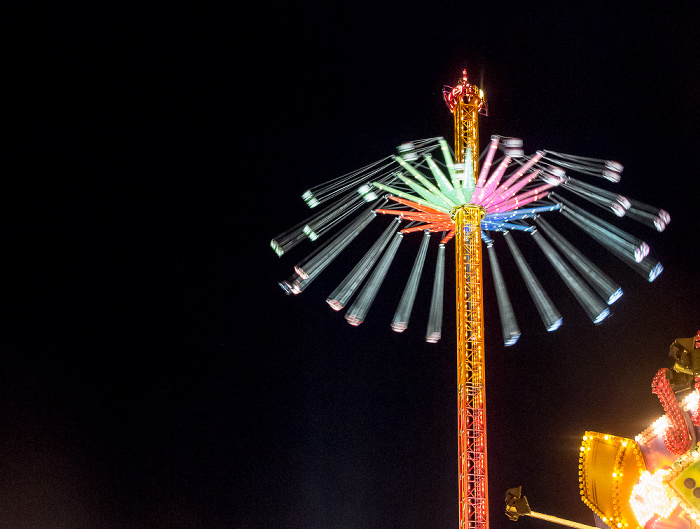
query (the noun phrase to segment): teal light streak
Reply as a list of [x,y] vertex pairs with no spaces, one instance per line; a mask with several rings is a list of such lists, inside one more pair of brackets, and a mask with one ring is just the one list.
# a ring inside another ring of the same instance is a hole
[[464,195],[461,183],[456,178],[456,174],[454,170],[454,163],[446,141],[442,137],[439,141],[452,183],[458,200],[460,204],[466,204],[467,202]]
[[[399,156],[394,156],[395,160],[425,186],[426,190],[434,197],[440,200],[445,205],[451,208],[456,207],[458,204],[445,195],[431,182],[423,175]],[[410,183],[410,181],[405,181],[406,184],[409,185],[427,199],[432,201],[432,198],[424,194],[425,193]],[[398,176],[403,180],[402,176],[399,172]]]
[[425,154],[425,158],[428,163],[430,169],[438,185],[444,194],[449,197],[453,200],[456,200],[456,194],[454,189],[452,185],[437,165],[433,160],[431,154]]

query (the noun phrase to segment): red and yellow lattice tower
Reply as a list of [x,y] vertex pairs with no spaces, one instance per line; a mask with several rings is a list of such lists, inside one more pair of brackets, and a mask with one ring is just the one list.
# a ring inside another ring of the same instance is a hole
[[[488,520],[487,442],[484,355],[481,221],[485,213],[484,207],[472,204],[464,204],[454,209],[452,215],[455,225],[457,337],[459,466],[459,493],[460,529],[487,529]],[[472,164],[472,175],[478,175],[479,142],[478,137],[478,115],[486,112],[486,104],[481,89],[468,83],[465,70],[462,81],[445,96],[454,116],[456,163]]]

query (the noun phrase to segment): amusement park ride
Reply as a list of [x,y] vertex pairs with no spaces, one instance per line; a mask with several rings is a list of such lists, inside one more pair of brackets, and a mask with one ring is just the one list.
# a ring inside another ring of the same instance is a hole
[[[633,439],[586,431],[580,449],[579,482],[582,499],[593,511],[597,527],[616,529],[696,529],[700,524],[700,396],[700,330],[694,338],[683,338],[675,340],[669,349],[673,367],[660,369],[653,378],[651,388],[657,394],[666,413]],[[592,527],[531,511],[526,498],[522,496],[520,486],[508,490],[506,496],[506,514],[511,520],[527,515],[582,529]]]
[[[313,241],[330,232],[331,236],[295,266],[293,275],[279,284],[287,294],[299,294],[378,216],[393,218],[351,271],[326,300],[337,311],[347,308],[345,318],[351,325],[360,326],[379,290],[405,234],[423,232],[422,241],[390,327],[400,333],[407,328],[433,233],[440,232],[426,341],[437,342],[441,336],[445,251],[446,243],[455,238],[458,396],[459,496],[459,529],[486,529],[489,523],[488,502],[486,404],[485,400],[482,241],[486,247],[495,287],[505,346],[514,345],[521,335],[495,250],[495,232],[501,232],[547,331],[555,331],[563,319],[517,245],[516,238],[529,234],[594,323],[601,323],[609,314],[609,308],[622,294],[620,287],[542,217],[559,213],[651,282],[664,268],[649,256],[648,244],[582,208],[570,198],[592,204],[618,217],[626,216],[661,232],[671,219],[666,212],[593,185],[584,179],[619,182],[622,166],[616,162],[545,151],[525,156],[520,139],[493,135],[483,154],[479,155],[478,119],[488,111],[483,91],[468,81],[466,70],[456,86],[443,89],[444,100],[454,116],[455,148],[453,152],[441,137],[403,143],[396,154],[306,191],[301,198],[318,212],[270,241],[279,257],[307,239]],[[569,175],[573,172],[582,176],[584,180]]]

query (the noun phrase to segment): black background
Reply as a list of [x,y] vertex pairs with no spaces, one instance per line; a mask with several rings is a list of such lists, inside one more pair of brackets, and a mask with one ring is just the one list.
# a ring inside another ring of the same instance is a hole
[[[457,526],[457,463],[452,248],[448,248],[444,334],[439,345],[423,343],[430,288],[420,293],[410,329],[399,336],[388,327],[419,239],[404,242],[392,272],[363,326],[352,328],[323,301],[365,250],[355,246],[299,297],[286,297],[277,285],[306,253],[301,249],[279,260],[268,247],[270,238],[308,216],[300,196],[307,188],[388,155],[406,140],[444,135],[452,143],[452,119],[442,100],[441,86],[456,84],[463,68],[486,93],[490,115],[481,121],[482,147],[491,134],[522,137],[527,152],[543,149],[618,160],[625,166],[620,193],[668,210],[673,220],[662,235],[638,224],[620,223],[648,242],[666,270],[651,284],[571,228],[571,238],[624,288],[611,318],[594,327],[528,239],[521,244],[565,318],[557,332],[546,333],[502,243],[498,251],[524,336],[513,348],[503,348],[489,269],[485,276],[490,505],[493,528],[511,525],[502,513],[505,488],[522,484],[534,510],[592,523],[591,513],[578,498],[577,462],[580,439],[586,429],[633,437],[664,412],[649,387],[674,338],[693,336],[699,328],[697,235],[698,45],[693,10],[685,4],[593,2],[466,3],[356,2],[351,4],[103,2],[30,9],[10,3],[6,36],[4,193],[5,290],[0,341],[0,527],[420,528]],[[543,527],[547,523],[524,518],[522,527]]]

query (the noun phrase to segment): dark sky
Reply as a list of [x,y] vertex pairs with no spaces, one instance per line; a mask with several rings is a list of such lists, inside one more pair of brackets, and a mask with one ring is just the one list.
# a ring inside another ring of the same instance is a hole
[[[391,154],[405,140],[443,136],[452,144],[452,119],[441,98],[442,85],[455,83],[464,67],[487,94],[490,115],[482,120],[482,145],[491,134],[522,137],[529,153],[541,148],[617,160],[626,166],[619,188],[624,195],[665,208],[674,219],[662,235],[638,224],[622,224],[647,241],[666,270],[651,284],[578,234],[577,240],[626,292],[607,321],[595,327],[542,263],[544,282],[565,317],[561,329],[546,334],[502,244],[498,249],[524,336],[515,347],[503,348],[489,271],[485,281],[489,464],[492,528],[512,526],[502,513],[505,488],[522,484],[534,510],[592,523],[592,514],[578,498],[577,464],[579,440],[586,429],[632,437],[664,412],[649,388],[655,370],[668,365],[667,350],[675,338],[693,336],[699,327],[697,180],[699,46],[691,10],[659,1],[642,8],[616,2],[537,3],[385,2],[213,4],[85,2],[71,8],[11,9],[4,80],[9,142],[5,142],[5,290],[0,338],[0,526],[30,528],[277,528],[457,527],[456,388],[452,247],[448,248],[444,337],[437,346],[423,341],[430,292],[420,292],[412,328],[399,336],[388,327],[417,243],[407,241],[397,259],[397,275],[386,283],[363,326],[352,328],[323,301],[363,252],[352,249],[299,297],[286,297],[277,285],[305,254],[303,249],[279,260],[268,247],[270,238],[308,216],[299,195],[309,187]],[[524,518],[520,527],[545,527],[547,523]]]

